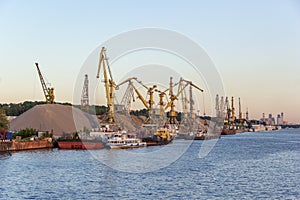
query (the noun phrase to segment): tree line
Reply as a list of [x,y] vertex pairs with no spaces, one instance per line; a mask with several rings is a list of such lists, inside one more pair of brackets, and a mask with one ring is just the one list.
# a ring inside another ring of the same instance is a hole
[[[0,104],[0,109],[4,111],[7,117],[8,116],[18,116],[30,109],[37,105],[46,104],[46,102],[44,101],[24,101],[26,102],[18,103],[12,103],[6,104],[8,103]],[[72,105],[69,103],[60,103],[58,104],[68,105]]]
[[[47,104],[46,103],[45,101],[24,101],[26,102],[18,103],[8,103],[0,104],[0,110],[7,116],[18,116],[37,105]],[[93,114],[100,115],[104,114],[107,110],[107,107],[105,106],[90,106],[89,109],[89,113]],[[67,105],[71,106],[73,105],[71,103],[66,102],[64,103],[57,103],[55,104]],[[72,106],[76,107],[80,109],[80,105],[74,105]]]

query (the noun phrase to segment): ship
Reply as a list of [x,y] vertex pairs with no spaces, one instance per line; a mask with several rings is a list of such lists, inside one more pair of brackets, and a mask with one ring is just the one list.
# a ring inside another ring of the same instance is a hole
[[111,149],[119,149],[136,148],[145,147],[147,146],[146,142],[144,142],[140,139],[135,136],[137,135],[131,134],[127,134],[126,131],[122,131],[113,135],[112,137],[107,140],[106,146]]
[[170,133],[170,131],[166,128],[162,128],[158,130],[153,134],[153,136],[146,137],[142,138],[142,141],[147,143],[147,146],[151,146],[166,145],[172,142],[173,138]]
[[232,135],[236,134],[236,130],[234,129],[224,129],[221,131],[221,135]]
[[104,148],[104,145],[102,141],[98,140],[87,140],[75,139],[73,140],[59,140],[57,141],[58,147],[59,149],[68,150],[76,149],[77,150],[87,150],[100,149]]
[[213,131],[209,133],[206,131],[199,130],[196,134],[192,132],[190,133],[186,133],[178,134],[176,138],[177,139],[194,140],[202,140],[219,139],[220,137],[220,133],[216,131]]
[[56,140],[55,143],[56,143],[58,148],[60,149],[69,150],[75,149],[80,150],[87,150],[100,149],[104,148],[104,143],[103,143],[101,138],[96,138],[90,137],[84,136],[86,137],[82,137],[82,133],[81,135],[80,133],[81,137],[79,137],[78,133],[74,133],[76,134],[71,137],[69,136],[62,137]]

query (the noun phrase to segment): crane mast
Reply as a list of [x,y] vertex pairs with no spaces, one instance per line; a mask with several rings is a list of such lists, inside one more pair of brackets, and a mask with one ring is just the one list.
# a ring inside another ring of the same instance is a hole
[[227,122],[228,126],[230,123],[231,110],[230,107],[228,97],[225,98],[226,113],[226,118],[225,118]]
[[235,119],[235,113],[234,102],[234,98],[232,95],[231,102],[231,122],[234,123]]
[[194,103],[192,90],[192,86],[191,84],[189,90],[189,94],[190,108],[190,117],[193,119],[195,119],[194,108]]
[[[177,113],[175,110],[175,106],[174,101],[177,100],[182,91],[186,88],[188,84],[187,84],[183,86],[180,87],[182,88],[178,91],[177,95],[174,95],[173,90],[173,77],[170,77],[169,92],[170,100],[167,105],[166,105],[164,109],[166,110],[170,107],[171,107],[169,115],[170,119],[170,124],[174,124],[176,123],[176,119]],[[179,82],[180,85],[181,81],[181,79]]]
[[225,97],[221,96],[221,98],[220,102],[221,100],[220,105],[220,117],[223,118],[224,117],[225,105],[224,98]]
[[193,119],[195,119],[194,108],[194,102],[193,98],[192,89],[193,87],[202,92],[205,91],[194,84],[193,85],[192,81],[188,81],[188,80],[181,79],[181,81],[183,81],[187,83],[187,85],[188,83],[190,87],[189,89],[189,93],[190,109],[190,117]]
[[242,115],[241,106],[240,97],[239,99],[239,122],[242,123]]
[[[100,53],[98,68],[96,77],[99,78],[100,76],[100,71],[102,67],[103,69],[104,83],[105,87],[107,104],[108,108],[108,122],[113,123],[114,121],[114,92],[115,84],[113,80],[112,74],[110,68],[106,54],[106,50],[103,46]],[[109,74],[109,78],[107,72],[107,70]]]
[[42,87],[43,91],[46,101],[47,104],[54,104],[54,88],[47,88],[46,84],[45,83],[44,79],[38,65],[38,63],[35,63],[35,64],[37,68],[38,73]]
[[166,95],[166,93],[169,89],[164,90],[166,91],[161,91],[156,89],[155,91],[158,92],[159,96],[159,105],[160,113],[160,117],[163,118],[165,117],[165,111],[164,107],[165,103],[164,103],[163,99]]
[[85,76],[83,88],[81,98],[81,109],[85,111],[89,111],[89,97],[88,86],[89,82],[88,80],[88,76],[86,73]]
[[217,118],[220,117],[220,107],[219,96],[217,93],[215,103],[216,116]]

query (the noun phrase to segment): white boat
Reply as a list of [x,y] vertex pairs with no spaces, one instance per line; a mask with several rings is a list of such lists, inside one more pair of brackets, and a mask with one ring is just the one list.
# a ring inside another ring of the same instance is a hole
[[117,133],[107,140],[106,146],[112,149],[118,149],[135,148],[145,147],[147,146],[146,142],[142,142],[142,140],[138,138],[136,138],[136,136],[132,134],[127,134],[127,133],[123,131],[122,133]]
[[253,124],[252,127],[253,132],[261,132],[266,130],[265,126],[261,124]]

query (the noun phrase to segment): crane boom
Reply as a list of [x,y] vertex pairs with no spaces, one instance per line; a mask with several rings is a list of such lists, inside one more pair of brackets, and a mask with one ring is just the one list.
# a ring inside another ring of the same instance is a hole
[[126,83],[131,81],[132,80],[137,80],[137,78],[136,77],[133,77],[129,78],[115,86],[115,89],[118,90],[120,86]]
[[46,101],[47,104],[54,104],[54,88],[47,88],[47,87],[41,72],[39,68],[38,63],[35,63],[35,64],[37,68],[38,73],[42,87],[43,91]]
[[183,81],[187,83],[197,89],[201,91],[201,92],[205,91],[194,84],[190,81],[184,79],[180,79]]
[[130,84],[137,94],[139,99],[141,100],[143,104],[146,108],[147,109],[149,109],[150,108],[146,101],[137,89],[133,84],[131,81]]

